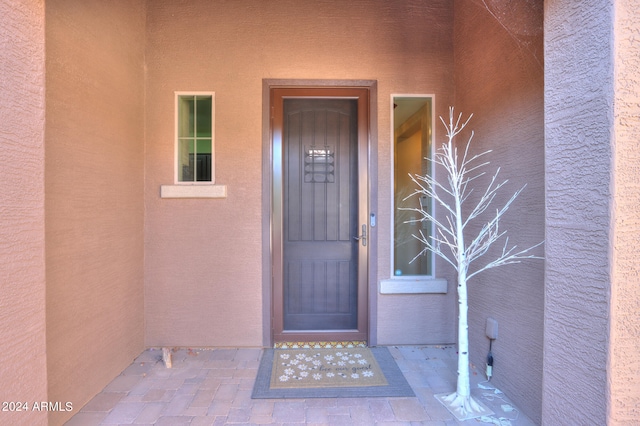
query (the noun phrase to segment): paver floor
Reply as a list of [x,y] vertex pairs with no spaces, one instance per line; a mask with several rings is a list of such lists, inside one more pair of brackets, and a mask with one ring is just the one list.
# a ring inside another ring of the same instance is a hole
[[495,415],[459,422],[433,395],[455,391],[457,354],[454,347],[434,346],[401,346],[388,348],[417,396],[408,398],[319,398],[297,399],[251,399],[251,393],[263,349],[181,349],[173,352],[173,368],[167,369],[162,362],[160,350],[146,350],[127,368],[65,424],[71,426],[144,424],[151,425],[211,425],[244,424],[289,425],[301,424],[318,425],[471,425],[530,426],[535,424],[516,408],[502,393],[487,382],[481,383],[484,377],[472,369],[472,394],[494,411]]

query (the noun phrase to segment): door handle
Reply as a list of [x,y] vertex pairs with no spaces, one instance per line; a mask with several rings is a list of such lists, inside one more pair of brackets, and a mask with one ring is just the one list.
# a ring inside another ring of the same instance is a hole
[[354,236],[353,239],[357,241],[361,241],[362,245],[365,246],[367,245],[367,226],[366,224],[362,224],[362,228],[361,226],[362,231],[361,235],[357,236]]

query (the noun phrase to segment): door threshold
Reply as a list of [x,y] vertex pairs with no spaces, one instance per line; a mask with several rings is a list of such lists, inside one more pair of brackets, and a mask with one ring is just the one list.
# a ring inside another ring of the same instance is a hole
[[296,342],[278,342],[274,343],[274,348],[279,349],[317,349],[340,348],[345,348],[368,347],[367,341],[329,341],[307,342],[298,341]]

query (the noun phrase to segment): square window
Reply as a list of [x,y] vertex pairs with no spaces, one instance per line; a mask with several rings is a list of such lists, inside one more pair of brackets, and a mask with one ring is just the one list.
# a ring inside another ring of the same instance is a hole
[[214,183],[214,104],[215,94],[211,92],[199,92],[195,93],[176,93],[176,182],[183,183]]

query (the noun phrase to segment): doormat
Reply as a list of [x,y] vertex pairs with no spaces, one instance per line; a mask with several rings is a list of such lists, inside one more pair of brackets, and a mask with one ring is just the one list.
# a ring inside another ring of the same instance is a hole
[[253,399],[312,398],[349,397],[402,397],[415,395],[387,348],[289,349],[266,349],[262,356],[252,394]]

